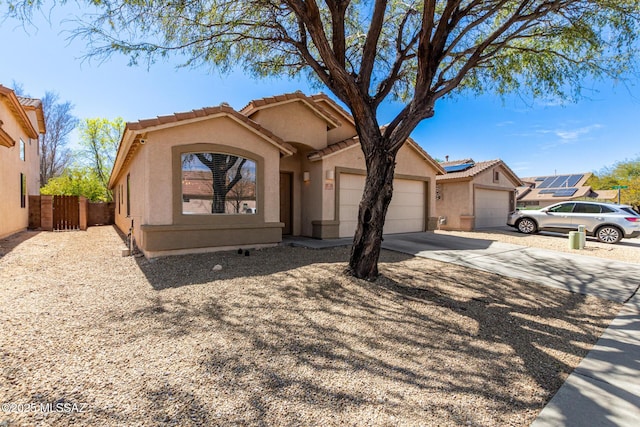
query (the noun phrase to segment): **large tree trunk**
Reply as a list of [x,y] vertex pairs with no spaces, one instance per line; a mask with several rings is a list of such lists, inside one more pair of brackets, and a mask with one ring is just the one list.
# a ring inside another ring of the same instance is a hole
[[390,201],[392,197],[395,165],[395,153],[390,153],[383,149],[380,141],[371,147],[371,155],[367,156],[367,174],[363,196],[359,206],[358,223],[350,256],[349,271],[356,277],[368,280],[375,280],[379,274],[377,265],[380,253],[384,223]]

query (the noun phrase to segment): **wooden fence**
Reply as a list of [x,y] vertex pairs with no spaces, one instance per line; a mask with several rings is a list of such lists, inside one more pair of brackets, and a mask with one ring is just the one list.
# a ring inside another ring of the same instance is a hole
[[34,229],[41,229],[46,231],[61,230],[86,230],[87,226],[100,225],[109,225],[114,224],[115,216],[115,203],[99,203],[89,202],[85,197],[69,196],[43,196],[29,196],[29,228]]
[[53,197],[53,230],[57,231],[80,230],[80,205],[78,196],[63,196],[57,195]]

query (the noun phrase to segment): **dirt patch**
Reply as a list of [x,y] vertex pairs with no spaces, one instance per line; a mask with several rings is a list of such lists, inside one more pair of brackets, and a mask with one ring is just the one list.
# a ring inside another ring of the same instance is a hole
[[149,261],[143,258],[120,258],[121,241],[112,227],[94,227],[83,233],[41,233],[15,246],[0,262],[0,403],[58,403],[83,412],[0,412],[0,421],[13,425],[171,425],[182,426],[239,425],[351,425],[528,426],[618,312],[619,304],[429,260],[383,251],[380,280],[373,284],[343,276],[348,249],[313,250],[283,247],[254,251],[247,257],[228,252],[170,257]]

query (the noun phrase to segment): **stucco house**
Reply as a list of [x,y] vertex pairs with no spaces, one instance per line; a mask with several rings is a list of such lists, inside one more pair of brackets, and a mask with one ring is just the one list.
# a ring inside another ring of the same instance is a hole
[[501,226],[506,225],[508,213],[515,210],[516,202],[515,189],[523,183],[517,176],[503,161],[498,159],[488,161],[476,162],[472,159],[442,162],[441,165],[447,173],[437,177],[436,211],[439,218],[439,228],[445,230],[458,230],[469,231],[482,228]]
[[[109,186],[114,190],[116,205],[116,225],[125,233],[132,227],[137,246],[148,256],[275,245],[281,241],[283,235],[305,236],[322,239],[352,236],[355,230],[358,206],[364,186],[365,164],[352,117],[325,94],[310,96],[297,92],[252,101],[238,112],[226,104],[127,124],[119,147]],[[410,139],[398,154],[393,198],[385,226],[385,234],[435,229],[435,176],[444,172],[441,166]]]
[[572,200],[590,200],[607,202],[612,203],[617,201],[618,193],[616,190],[594,190],[586,183],[593,174],[592,173],[580,173],[576,174],[571,174],[544,176],[539,176],[523,178],[523,185],[517,189],[517,204],[519,207],[542,208],[560,202]]
[[14,91],[0,84],[0,239],[27,228],[29,221],[29,195],[38,195],[40,188],[40,168],[39,135],[45,133],[45,123],[41,100],[16,96]]

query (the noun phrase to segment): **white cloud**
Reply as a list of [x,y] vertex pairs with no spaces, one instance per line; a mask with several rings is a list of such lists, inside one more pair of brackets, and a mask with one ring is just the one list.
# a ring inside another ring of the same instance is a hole
[[540,147],[543,149],[547,149],[566,144],[572,144],[580,140],[589,140],[593,138],[587,136],[594,131],[603,127],[601,124],[592,124],[592,125],[580,127],[572,128],[546,129],[540,129],[535,132],[541,135],[553,135],[557,137],[556,142],[550,142]]

